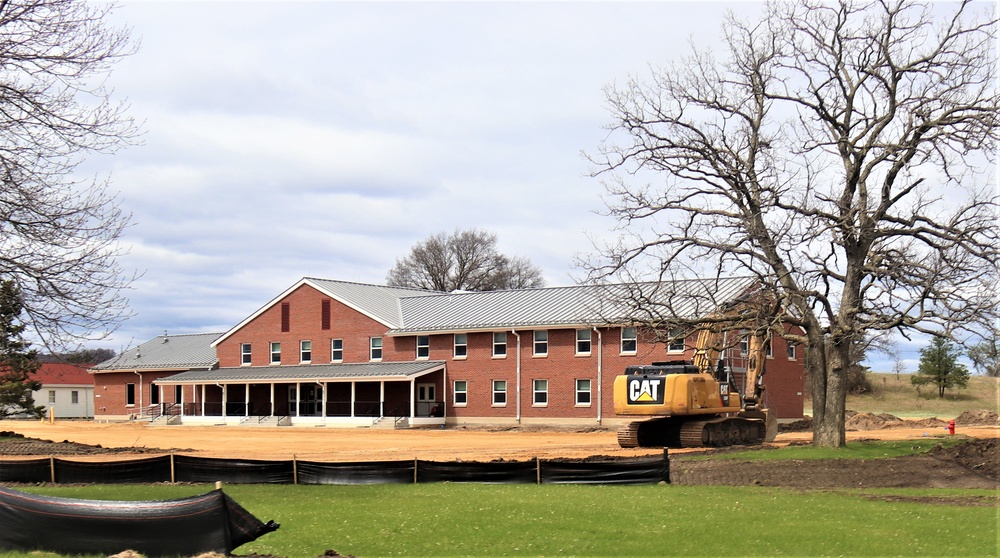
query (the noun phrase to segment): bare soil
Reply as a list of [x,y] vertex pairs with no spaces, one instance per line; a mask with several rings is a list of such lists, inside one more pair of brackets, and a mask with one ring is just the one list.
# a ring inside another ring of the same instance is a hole
[[[614,430],[605,428],[565,429],[529,428],[463,428],[392,430],[301,427],[232,427],[154,426],[144,423],[101,424],[90,421],[3,421],[0,426],[0,459],[8,460],[55,456],[82,461],[106,461],[173,453],[204,457],[270,460],[292,459],[333,462],[356,462],[413,459],[440,461],[479,461],[545,459],[627,459],[662,455],[662,451],[646,448],[620,449]],[[939,447],[927,454],[879,460],[788,460],[778,461],[692,460],[690,454],[707,450],[671,450],[671,482],[681,485],[757,485],[815,489],[851,487],[1000,488],[1000,419],[994,411],[969,411],[956,418],[957,434],[969,442],[952,448]],[[937,419],[905,420],[891,415],[858,413],[848,418],[848,441],[893,440],[948,436],[947,421]],[[808,420],[784,425],[772,447],[812,442]]]

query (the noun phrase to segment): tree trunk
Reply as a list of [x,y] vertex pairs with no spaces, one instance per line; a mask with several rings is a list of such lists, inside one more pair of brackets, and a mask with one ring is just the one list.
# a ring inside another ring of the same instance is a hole
[[821,447],[842,447],[846,442],[845,418],[847,383],[847,371],[849,363],[849,342],[842,341],[838,344],[832,343],[824,346],[816,352],[826,353],[820,358],[811,359],[808,365],[812,374],[813,418],[813,445]]

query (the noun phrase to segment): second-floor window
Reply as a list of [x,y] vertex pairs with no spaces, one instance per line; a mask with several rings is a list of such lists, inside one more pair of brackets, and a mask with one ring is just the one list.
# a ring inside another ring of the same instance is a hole
[[467,355],[467,334],[461,333],[463,334],[454,334],[454,358],[465,358]]
[[343,339],[331,339],[331,362],[343,362]]
[[246,365],[250,365],[252,362],[252,358],[251,343],[242,343],[241,346],[241,364]]
[[494,332],[493,337],[493,357],[502,357],[506,356],[507,348],[507,336],[506,332]]
[[536,356],[543,356],[547,355],[548,343],[548,334],[547,330],[534,330],[533,354]]
[[416,336],[416,357],[419,359],[424,359],[429,358],[429,336]]
[[796,346],[793,342],[788,342],[786,350],[787,354],[787,358],[790,360],[796,360]]
[[280,364],[281,360],[281,342],[270,342],[270,362],[273,364]]
[[383,341],[381,337],[371,337],[370,340],[370,360],[382,360],[382,341]]
[[671,332],[671,337],[668,343],[667,350],[671,353],[681,353],[685,351],[685,338],[683,330],[675,330]]
[[587,329],[576,330],[576,353],[579,355],[586,355],[591,353],[592,339],[592,330]]
[[300,343],[300,362],[306,363],[311,362],[312,351],[311,350],[311,341],[307,340],[301,340]]
[[635,354],[637,351],[637,331],[635,327],[623,327],[621,330],[621,354]]

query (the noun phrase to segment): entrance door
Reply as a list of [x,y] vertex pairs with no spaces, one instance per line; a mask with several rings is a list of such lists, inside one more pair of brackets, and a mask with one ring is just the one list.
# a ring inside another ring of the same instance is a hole
[[436,395],[436,388],[435,384],[417,384],[417,407],[416,405],[417,416],[443,416],[443,409],[437,400]]

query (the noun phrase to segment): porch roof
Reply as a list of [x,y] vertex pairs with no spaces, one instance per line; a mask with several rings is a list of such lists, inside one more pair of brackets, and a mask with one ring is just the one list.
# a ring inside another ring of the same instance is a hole
[[445,368],[445,361],[412,361],[406,362],[322,364],[286,366],[241,367],[220,368],[213,370],[196,370],[181,373],[155,380],[154,384],[169,385],[218,383],[257,383],[315,382],[319,381],[336,382],[365,381],[407,381]]

